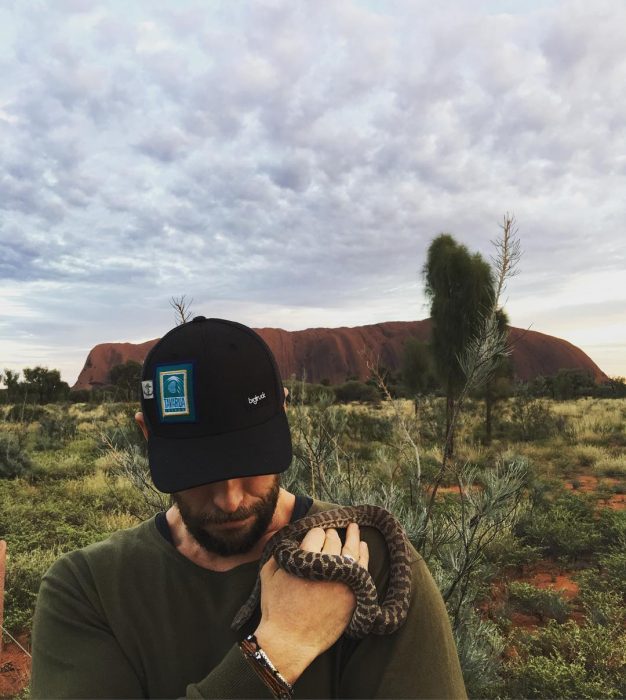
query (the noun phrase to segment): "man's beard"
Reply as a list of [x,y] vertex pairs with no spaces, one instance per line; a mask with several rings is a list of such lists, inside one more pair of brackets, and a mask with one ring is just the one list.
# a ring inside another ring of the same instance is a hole
[[[220,511],[210,514],[194,514],[178,493],[172,494],[172,499],[178,508],[185,526],[194,539],[207,551],[222,556],[229,556],[246,553],[251,550],[268,528],[273,516],[278,500],[280,479],[277,474],[275,481],[263,498],[247,508],[241,508],[232,513],[227,514]],[[212,525],[243,520],[253,515],[252,523],[238,528],[211,528]]]

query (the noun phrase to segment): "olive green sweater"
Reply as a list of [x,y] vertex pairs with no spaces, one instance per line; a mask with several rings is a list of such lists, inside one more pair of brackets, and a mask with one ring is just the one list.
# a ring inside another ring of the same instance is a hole
[[[237,633],[229,629],[232,619],[251,592],[258,569],[257,561],[244,564],[225,572],[208,571],[194,564],[163,538],[152,519],[132,529],[120,531],[104,541],[63,556],[45,573],[39,593],[32,634],[33,659],[31,689],[32,698],[137,698],[141,697],[236,698],[269,698],[271,694],[244,659],[236,643],[258,626],[258,615]],[[403,627],[390,636],[370,636],[357,643],[342,639],[315,660],[294,685],[295,698],[467,697],[444,603],[422,558],[412,549],[413,590],[409,616]],[[370,569],[382,598],[387,582],[388,557],[382,536],[376,529],[362,527],[362,536],[370,547]],[[332,506],[315,500],[308,515]]]

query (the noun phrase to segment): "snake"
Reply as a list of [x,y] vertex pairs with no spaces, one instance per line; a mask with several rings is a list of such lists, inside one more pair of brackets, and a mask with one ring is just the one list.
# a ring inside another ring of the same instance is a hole
[[[355,593],[357,604],[344,634],[353,639],[361,639],[370,634],[384,635],[393,633],[405,622],[409,608],[411,592],[411,578],[409,546],[404,530],[398,520],[386,509],[371,505],[358,505],[333,508],[294,521],[275,533],[265,546],[259,562],[259,569],[252,593],[236,614],[230,628],[237,631],[251,618],[259,603],[261,590],[260,570],[273,555],[279,567],[298,577],[319,581],[341,581],[348,585]],[[305,534],[312,528],[346,528],[351,522],[378,529],[384,537],[390,556],[389,581],[384,601],[379,605],[376,586],[369,572],[348,556],[311,552],[301,549],[299,545]]]

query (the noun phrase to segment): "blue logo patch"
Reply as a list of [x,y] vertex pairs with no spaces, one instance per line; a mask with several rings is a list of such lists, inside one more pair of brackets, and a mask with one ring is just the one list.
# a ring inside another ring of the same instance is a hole
[[156,384],[158,392],[158,401],[160,418],[162,422],[195,422],[193,367],[191,363],[162,366],[156,367]]

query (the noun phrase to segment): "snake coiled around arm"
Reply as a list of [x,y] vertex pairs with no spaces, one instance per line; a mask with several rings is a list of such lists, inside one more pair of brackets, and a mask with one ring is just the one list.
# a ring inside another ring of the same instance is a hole
[[[272,555],[280,567],[297,576],[314,580],[342,581],[352,588],[358,602],[345,634],[358,640],[370,634],[391,634],[403,624],[408,614],[411,591],[411,579],[409,547],[403,528],[394,516],[386,510],[376,506],[362,505],[335,508],[308,516],[289,524],[274,535],[266,545],[259,563],[259,571],[252,594],[236,614],[231,627],[239,630],[251,616],[259,603],[261,590],[260,570]],[[378,529],[386,540],[390,559],[389,582],[384,602],[379,606],[375,584],[369,572],[345,556],[309,552],[302,550],[299,545],[305,534],[312,528],[345,528],[352,522]]]

